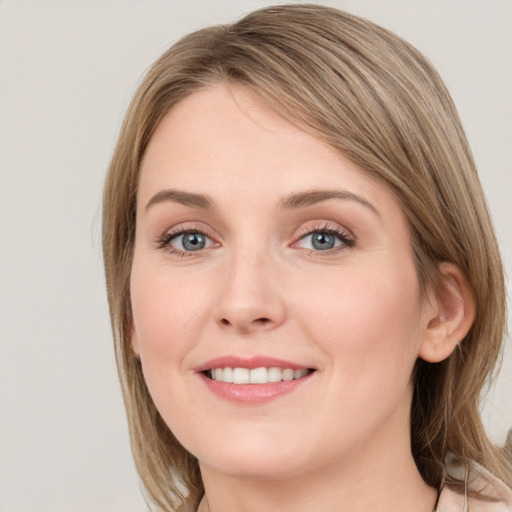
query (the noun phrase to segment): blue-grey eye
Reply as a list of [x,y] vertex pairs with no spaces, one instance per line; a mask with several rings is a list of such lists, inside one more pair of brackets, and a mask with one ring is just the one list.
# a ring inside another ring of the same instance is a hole
[[343,245],[349,247],[353,246],[353,242],[348,236],[341,232],[332,232],[328,229],[323,231],[314,231],[309,233],[301,238],[298,244],[301,248],[318,251],[328,251],[332,249],[335,249]]
[[327,250],[331,249],[335,247],[336,239],[334,235],[328,233],[322,232],[316,232],[311,234],[311,243],[314,249],[319,250]]
[[174,248],[179,250],[186,251],[197,251],[203,249],[207,247],[211,244],[211,240],[205,235],[201,233],[197,232],[187,232],[176,235],[172,240],[171,244]]

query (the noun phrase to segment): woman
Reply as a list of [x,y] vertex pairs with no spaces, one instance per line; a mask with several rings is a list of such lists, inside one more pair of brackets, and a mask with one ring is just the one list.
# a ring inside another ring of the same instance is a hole
[[510,460],[486,438],[479,414],[479,393],[498,361],[505,323],[504,284],[499,253],[470,151],[450,96],[436,72],[415,49],[389,32],[365,20],[326,7],[291,5],[258,10],[233,25],[209,28],[186,36],[153,65],[129,108],[106,180],[103,216],[104,255],[114,336],[135,461],[150,498],[165,510],[229,511],[234,510],[363,510],[394,511],[511,510]]

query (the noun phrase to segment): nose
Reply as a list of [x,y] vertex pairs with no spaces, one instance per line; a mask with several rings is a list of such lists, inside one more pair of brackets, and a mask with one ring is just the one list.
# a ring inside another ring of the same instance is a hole
[[269,257],[264,255],[260,256],[248,253],[232,257],[223,275],[221,291],[214,313],[216,320],[223,329],[230,329],[239,333],[247,334],[272,330],[284,323],[286,315],[286,310],[283,296],[278,271],[272,264]]

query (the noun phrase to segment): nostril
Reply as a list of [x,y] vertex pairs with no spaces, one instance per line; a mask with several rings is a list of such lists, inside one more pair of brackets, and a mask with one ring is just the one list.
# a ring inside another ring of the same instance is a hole
[[[271,322],[270,318],[262,317],[261,318],[257,318],[251,321],[250,324],[264,326]],[[233,324],[226,318],[222,318],[220,321],[222,325],[226,326],[230,326]]]
[[276,321],[272,315],[268,316],[259,316],[263,313],[267,313],[267,311],[255,311],[256,308],[244,307],[231,308],[233,309],[230,311],[223,311],[216,319],[217,324],[223,329],[234,329],[249,333],[253,331],[264,330],[271,329],[275,324],[275,326],[279,325],[279,317]]

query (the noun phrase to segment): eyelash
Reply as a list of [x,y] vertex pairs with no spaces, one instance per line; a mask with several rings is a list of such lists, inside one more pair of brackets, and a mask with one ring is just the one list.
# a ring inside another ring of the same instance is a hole
[[201,235],[211,240],[213,239],[202,229],[191,226],[186,228],[180,227],[164,233],[162,236],[157,239],[157,243],[156,245],[158,249],[166,250],[166,251],[175,256],[184,257],[189,257],[194,255],[194,251],[182,251],[171,246],[172,241],[180,236],[188,234],[196,234]]
[[[326,250],[304,249],[308,253],[317,255],[320,254],[325,254],[327,255],[336,253],[347,248],[353,248],[356,244],[356,239],[346,231],[324,224],[316,226],[304,228],[299,232],[297,241],[292,244],[293,247],[308,236],[318,233],[324,233],[334,236],[341,242],[341,246]],[[165,250],[173,255],[181,257],[189,257],[194,256],[194,251],[183,251],[172,247],[171,242],[180,236],[188,234],[196,234],[201,235],[211,240],[213,239],[203,230],[199,228],[191,227],[184,228],[180,227],[164,233],[157,241],[156,245],[157,249]],[[200,248],[197,252],[201,252]]]
[[305,249],[308,253],[316,255],[331,255],[348,248],[353,248],[356,244],[356,240],[354,236],[345,230],[330,226],[327,223],[315,226],[308,226],[299,231],[298,241],[293,244],[294,245],[303,240],[307,237],[316,234],[323,233],[334,236],[336,238],[341,242],[340,246],[330,249],[321,251],[313,249]]

